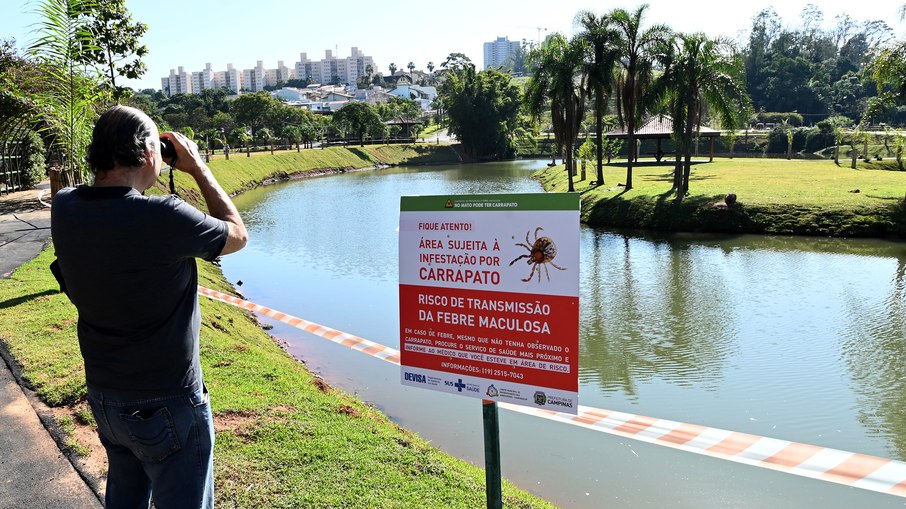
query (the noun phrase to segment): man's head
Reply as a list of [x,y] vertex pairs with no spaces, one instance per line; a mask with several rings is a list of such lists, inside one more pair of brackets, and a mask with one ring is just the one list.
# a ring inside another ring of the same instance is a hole
[[111,108],[101,115],[94,127],[91,144],[88,146],[86,159],[92,173],[101,178],[108,172],[117,168],[126,169],[147,167],[150,163],[154,169],[155,179],[160,169],[159,135],[156,125],[147,115],[138,109],[119,105]]

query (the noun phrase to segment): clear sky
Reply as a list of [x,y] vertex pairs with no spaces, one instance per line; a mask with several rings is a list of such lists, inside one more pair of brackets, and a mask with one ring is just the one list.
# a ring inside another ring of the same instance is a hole
[[[387,74],[390,62],[403,70],[411,60],[421,70],[432,60],[438,66],[451,51],[465,53],[479,68],[483,68],[483,43],[504,35],[512,40],[542,38],[551,31],[573,34],[575,13],[585,9],[601,13],[616,7],[631,9],[642,2],[631,0],[613,3],[584,0],[468,0],[413,2],[380,2],[373,0],[351,0],[331,2],[300,0],[126,0],[134,19],[150,25],[143,41],[150,50],[145,60],[149,72],[140,80],[127,84],[135,88],[160,88],[160,79],[181,64],[188,71],[200,71],[208,61],[215,70],[225,70],[227,62],[239,69],[251,68],[261,59],[267,69],[276,67],[278,59],[291,68],[303,51],[313,60],[322,59],[328,48],[340,57],[348,57],[353,45],[374,58],[378,71]],[[899,21],[899,8],[906,0],[864,0],[860,2],[836,0],[749,0],[650,0],[646,23],[664,23],[679,31],[698,31],[735,38],[750,27],[753,16],[765,7],[774,7],[785,26],[799,26],[803,7],[812,2],[823,12],[825,25],[833,25],[834,17],[845,12],[857,21],[884,20],[900,38],[906,35],[906,23]],[[33,26],[37,21],[34,0],[0,0],[0,38],[15,38],[20,49],[34,39]]]

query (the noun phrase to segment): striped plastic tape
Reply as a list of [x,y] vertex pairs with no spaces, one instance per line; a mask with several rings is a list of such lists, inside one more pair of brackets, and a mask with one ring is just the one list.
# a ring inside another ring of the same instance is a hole
[[[516,412],[536,416],[601,432],[708,456],[902,497],[906,497],[906,462],[720,429],[580,405],[577,415],[568,414],[499,402],[500,407]],[[399,365],[400,357],[398,350],[217,291],[199,287],[201,295],[258,313],[376,358]]]

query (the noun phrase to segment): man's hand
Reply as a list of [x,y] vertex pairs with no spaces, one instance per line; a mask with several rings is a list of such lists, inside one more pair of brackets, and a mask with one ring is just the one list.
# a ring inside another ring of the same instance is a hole
[[225,245],[220,254],[225,255],[242,249],[248,241],[248,234],[241,217],[227,194],[216,180],[213,174],[201,158],[198,152],[197,144],[180,133],[176,132],[165,132],[160,135],[172,141],[177,154],[175,168],[191,175],[195,180],[205,200],[210,215],[224,221],[228,224],[229,234]]
[[174,165],[175,169],[188,173],[194,176],[205,164],[199,154],[197,144],[193,141],[181,133],[177,132],[164,132],[159,136],[171,140],[177,155]]

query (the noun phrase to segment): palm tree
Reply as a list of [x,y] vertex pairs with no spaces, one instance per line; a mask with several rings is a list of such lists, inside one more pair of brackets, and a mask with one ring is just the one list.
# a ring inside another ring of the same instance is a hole
[[60,186],[70,186],[81,182],[85,168],[83,163],[85,152],[91,136],[91,125],[95,117],[93,105],[101,96],[96,80],[87,75],[88,70],[78,63],[83,52],[95,48],[86,20],[81,15],[91,4],[82,0],[42,0],[35,12],[43,18],[37,27],[38,38],[27,51],[40,62],[46,75],[44,91],[35,98],[44,124],[53,141],[53,147],[59,150],[62,156],[59,179],[51,179],[52,193],[56,193]]
[[392,63],[388,66],[391,76],[396,72],[397,68],[396,64],[394,63]]
[[586,40],[589,51],[585,64],[585,73],[587,77],[590,91],[595,99],[595,106],[597,181],[598,185],[604,185],[603,164],[603,118],[605,111],[607,98],[612,92],[613,75],[619,58],[617,43],[619,39],[619,33],[615,30],[609,17],[596,15],[592,11],[585,10],[578,13],[576,17],[576,23],[581,26],[583,30],[578,36]]
[[295,125],[286,125],[283,129],[283,135],[287,140],[290,146],[295,143],[297,148],[297,152],[300,152],[300,144],[303,136],[302,131],[302,127]]
[[581,73],[585,52],[585,41],[577,37],[570,41],[561,34],[555,33],[546,38],[542,44],[530,52],[529,59],[535,66],[526,88],[525,98],[526,104],[534,119],[539,119],[546,103],[550,101],[553,128],[558,145],[565,148],[565,160],[568,177],[568,192],[574,192],[573,174],[575,145],[584,112],[585,100],[585,76]]
[[427,70],[428,68],[429,73],[433,73],[433,69],[435,68],[433,61],[429,61],[427,65]]
[[678,201],[682,199],[688,191],[694,137],[702,120],[703,112],[707,109],[720,120],[721,127],[734,129],[749,111],[749,98],[745,88],[742,59],[732,51],[730,43],[723,39],[710,39],[703,33],[681,34],[666,52],[670,57],[661,60],[666,63],[664,72],[652,90],[652,96],[670,96],[670,110],[673,117],[674,136],[677,146],[677,158],[683,156],[682,173],[678,165],[674,180]]
[[248,143],[252,138],[248,128],[244,127],[237,128],[231,133],[234,138],[246,148],[247,157],[250,157],[250,152],[249,148]]
[[631,13],[623,9],[614,9],[609,16],[619,36],[617,43],[620,53],[620,66],[617,76],[618,114],[620,122],[625,128],[627,134],[628,154],[625,190],[633,188],[632,175],[633,164],[636,154],[636,144],[635,131],[644,113],[644,98],[652,80],[652,54],[658,45],[668,39],[671,32],[667,25],[655,25],[643,31],[641,27],[643,14],[649,7],[645,3]]
[[410,78],[415,66],[415,64],[414,63],[410,61],[407,65],[408,70],[409,68]]
[[270,152],[273,156],[273,143],[272,143],[275,138],[273,131],[266,127],[259,130],[258,134],[264,143],[266,148],[270,145]]

